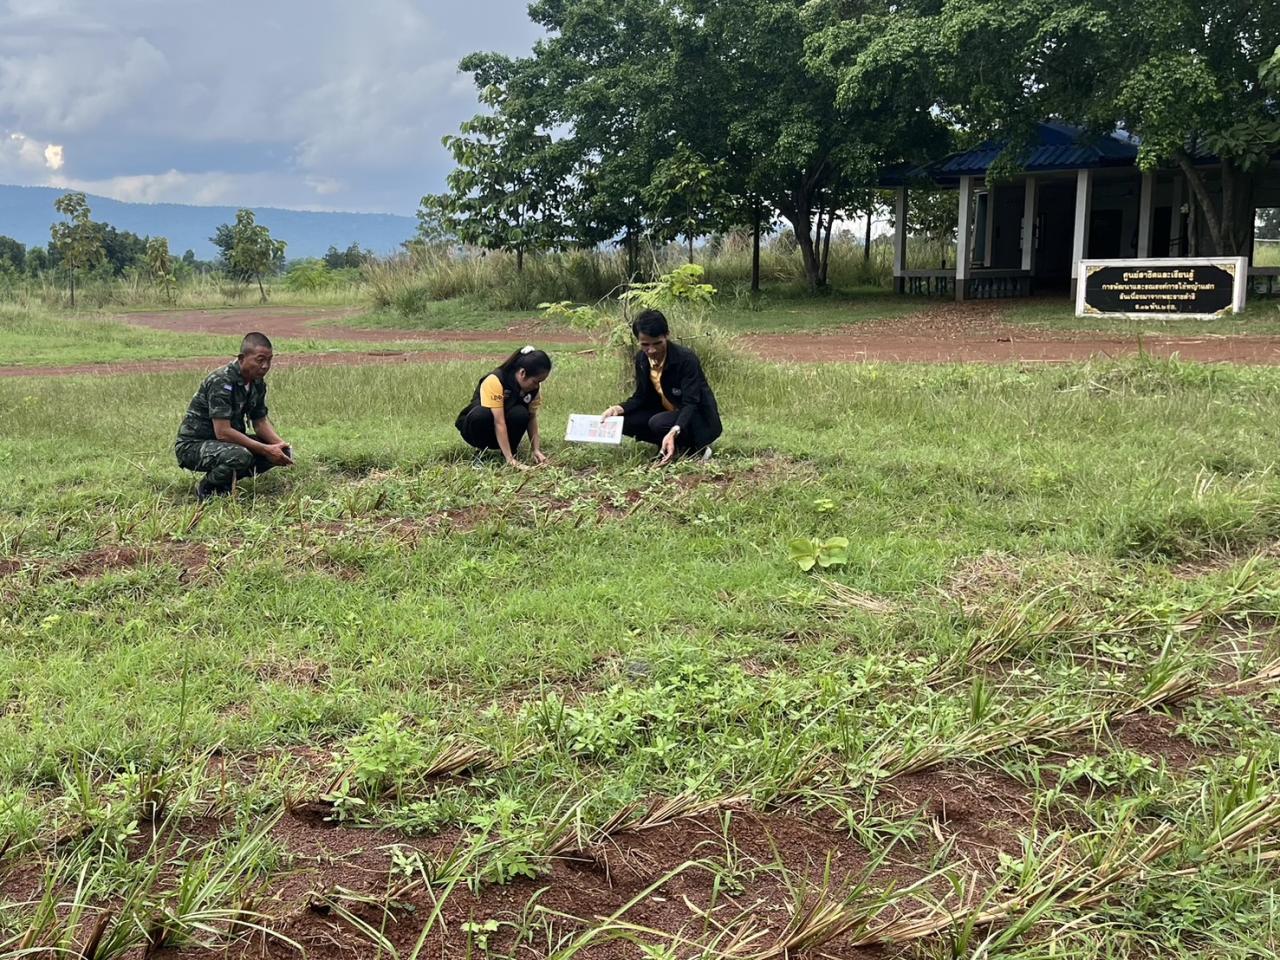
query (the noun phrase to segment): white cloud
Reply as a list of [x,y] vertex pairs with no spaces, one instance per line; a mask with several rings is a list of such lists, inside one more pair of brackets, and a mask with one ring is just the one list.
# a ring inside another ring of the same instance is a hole
[[335,194],[342,190],[344,186],[341,182],[333,178],[315,177],[307,177],[304,182],[317,194],[323,196]]
[[421,194],[440,189],[450,164],[439,140],[478,109],[471,81],[455,69],[460,57],[478,48],[526,52],[537,31],[525,16],[526,0],[367,0],[355,5],[338,0],[94,0],[0,0],[0,129],[22,130],[36,143],[39,165],[8,159],[9,147],[0,148],[0,182],[45,183],[55,173],[62,182],[100,184],[109,195],[197,202],[310,205],[320,198],[335,205],[407,211]]
[[32,45],[30,32],[20,30],[0,36],[0,117],[11,117],[22,127],[39,129],[54,136],[100,129],[102,125],[128,111],[147,95],[154,96],[163,89],[168,66],[165,56],[144,38],[100,33],[86,34],[78,28],[40,32],[52,45]]
[[37,140],[17,131],[0,132],[0,178],[16,178],[25,181],[39,179],[44,172],[58,169],[63,163],[63,146]]

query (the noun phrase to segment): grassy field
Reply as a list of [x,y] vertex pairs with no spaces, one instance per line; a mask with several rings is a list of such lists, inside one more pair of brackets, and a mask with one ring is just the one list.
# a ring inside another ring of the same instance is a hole
[[[5,346],[0,356],[0,367],[14,367],[97,364],[210,357],[234,357],[239,345],[239,337],[159,330],[128,324],[128,318],[95,313],[67,314],[38,309],[0,305],[0,342]],[[500,337],[496,332],[492,341],[434,339],[361,341],[336,338],[289,337],[276,339],[275,348],[282,356],[336,352],[385,352],[423,350],[501,356],[511,349],[510,339]]]
[[0,954],[247,956],[781,958],[785,956],[1044,957],[1253,957],[1272,955],[1279,942],[1280,754],[1276,619],[1280,614],[1279,372],[1149,361],[1057,367],[772,366],[738,358],[716,371],[727,434],[712,463],[655,471],[645,451],[558,444],[567,413],[599,410],[620,396],[615,363],[564,357],[547,386],[543,421],[552,465],[529,473],[473,465],[451,424],[478,376],[475,364],[281,370],[272,375],[272,417],[300,461],[243,487],[236,499],[197,506],[170,443],[193,383],[190,374],[0,381]]

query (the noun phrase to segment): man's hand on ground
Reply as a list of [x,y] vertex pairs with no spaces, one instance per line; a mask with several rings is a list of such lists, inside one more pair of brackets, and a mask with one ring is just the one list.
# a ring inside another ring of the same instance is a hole
[[288,466],[292,465],[293,461],[286,449],[289,446],[283,442],[266,445],[265,457],[277,466]]
[[665,435],[661,444],[661,450],[662,456],[659,462],[659,466],[664,466],[672,461],[676,452],[676,432],[669,432]]

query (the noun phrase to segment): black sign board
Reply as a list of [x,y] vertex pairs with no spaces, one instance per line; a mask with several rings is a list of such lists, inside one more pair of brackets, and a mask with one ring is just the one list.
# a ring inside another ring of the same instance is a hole
[[1232,310],[1235,301],[1237,270],[1233,263],[1190,263],[1174,261],[1153,265],[1149,262],[1140,265],[1117,262],[1106,264],[1082,264],[1085,274],[1080,314],[1114,313],[1131,314],[1192,314],[1213,315]]

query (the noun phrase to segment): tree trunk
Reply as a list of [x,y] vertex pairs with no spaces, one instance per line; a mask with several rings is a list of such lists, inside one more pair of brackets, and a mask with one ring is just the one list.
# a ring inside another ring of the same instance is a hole
[[691,231],[687,236],[688,263],[693,265],[694,259],[694,252],[693,245],[694,237]]
[[517,247],[516,252],[517,272],[522,274],[523,266],[524,250],[522,246],[521,247]]
[[828,284],[828,274],[830,251],[835,209],[834,204],[828,212],[825,237],[823,241],[820,276],[820,285],[825,288]]
[[[1196,168],[1189,155],[1180,150],[1174,157],[1183,172],[1208,229],[1209,236],[1216,254],[1232,256],[1248,255],[1248,238],[1252,220],[1252,211],[1244,211],[1242,202],[1252,195],[1252,176],[1239,168],[1229,159],[1221,160],[1222,202],[1220,207],[1214,202],[1200,169]],[[1193,234],[1197,249],[1199,245],[1199,225],[1197,221]]]
[[872,238],[872,221],[874,210],[874,199],[869,197],[866,214],[866,221],[864,239],[864,264],[870,261],[870,246]]
[[752,253],[752,273],[751,290],[753,294],[758,294],[760,290],[760,240],[762,216],[761,204],[757,201],[754,206]]
[[625,250],[627,265],[627,276],[629,281],[635,279],[637,267],[637,261],[638,253],[635,238],[635,230],[629,225],[626,233],[623,239],[623,246]]
[[[825,207],[823,201],[819,199],[817,206],[815,221],[814,238],[813,242],[816,255],[821,250],[822,240],[823,222]],[[821,282],[820,276],[818,281]]]
[[75,286],[74,269],[69,269],[70,299],[70,305],[74,310],[75,304]]
[[801,177],[794,190],[776,199],[775,206],[792,225],[794,235],[801,253],[809,291],[815,294],[819,288],[819,263],[815,252],[812,232],[813,199],[825,167],[825,162],[815,171]]
[[256,277],[260,292],[260,303],[267,303],[267,298],[260,273]]
[[806,211],[800,223],[793,223],[793,228],[801,254],[810,293],[817,293],[820,286],[819,268],[811,233],[811,226],[808,220],[808,211]]

